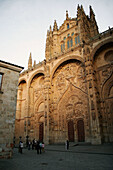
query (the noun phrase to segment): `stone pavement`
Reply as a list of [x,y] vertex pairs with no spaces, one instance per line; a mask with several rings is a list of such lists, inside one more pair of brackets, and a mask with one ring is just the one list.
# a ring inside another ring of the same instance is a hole
[[106,144],[98,146],[86,145],[77,145],[71,144],[71,145],[68,151],[65,150],[65,146],[63,145],[50,145],[46,146],[45,153],[43,153],[39,155],[37,155],[36,150],[31,150],[23,149],[23,154],[18,153],[18,149],[14,147],[14,154],[12,159],[1,159],[0,162],[0,170],[113,170],[113,144]]

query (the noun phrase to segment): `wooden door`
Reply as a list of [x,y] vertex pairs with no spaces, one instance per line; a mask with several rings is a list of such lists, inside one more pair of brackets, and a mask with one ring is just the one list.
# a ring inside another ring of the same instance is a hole
[[69,121],[68,124],[68,138],[70,142],[74,142],[74,126],[73,121]]
[[42,143],[43,139],[43,124],[42,122],[39,126],[39,139]]
[[77,124],[78,138],[78,142],[84,142],[85,140],[84,126],[84,124],[83,120],[78,120]]

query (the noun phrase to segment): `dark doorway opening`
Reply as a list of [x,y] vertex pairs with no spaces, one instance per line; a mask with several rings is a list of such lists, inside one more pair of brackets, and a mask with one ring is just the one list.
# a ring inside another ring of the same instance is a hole
[[70,120],[68,123],[68,138],[70,142],[74,142],[74,125],[73,121]]
[[77,124],[78,138],[78,142],[84,142],[85,140],[84,126],[84,121],[82,120],[78,120]]

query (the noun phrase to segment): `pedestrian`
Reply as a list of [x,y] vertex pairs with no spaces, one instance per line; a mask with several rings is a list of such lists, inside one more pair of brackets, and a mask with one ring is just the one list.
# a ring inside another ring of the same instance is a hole
[[21,140],[19,143],[19,151],[22,155],[23,143]]
[[37,141],[36,150],[37,150],[37,154],[39,154],[39,141]]
[[44,142],[42,142],[42,152],[44,153],[45,152],[44,148],[45,146]]
[[31,143],[32,142],[28,141],[28,150],[30,150]]
[[35,140],[36,139],[33,139],[32,144],[32,150],[34,150]]
[[65,145],[66,150],[70,149],[69,148],[69,140],[66,140]]
[[34,143],[35,151],[37,148],[37,140],[35,138]]
[[39,149],[41,155],[42,147],[42,142],[39,142]]

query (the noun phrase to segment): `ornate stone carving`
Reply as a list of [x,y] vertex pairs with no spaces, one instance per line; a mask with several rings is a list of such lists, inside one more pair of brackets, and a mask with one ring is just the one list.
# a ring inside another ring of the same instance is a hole
[[110,67],[108,68],[103,68],[103,69],[99,71],[99,75],[100,79],[99,78],[99,83],[101,86],[101,88],[104,83],[109,77],[112,73],[112,71]]
[[56,82],[52,84],[54,84],[54,88],[53,92],[54,92],[58,93],[55,95],[60,97],[57,98],[60,98],[65,92],[69,86],[70,84],[75,87],[77,87],[85,91],[86,91],[85,75],[84,66],[81,65],[80,62],[71,62],[73,63],[69,63],[63,66],[60,66],[57,70],[54,75],[53,82]]

